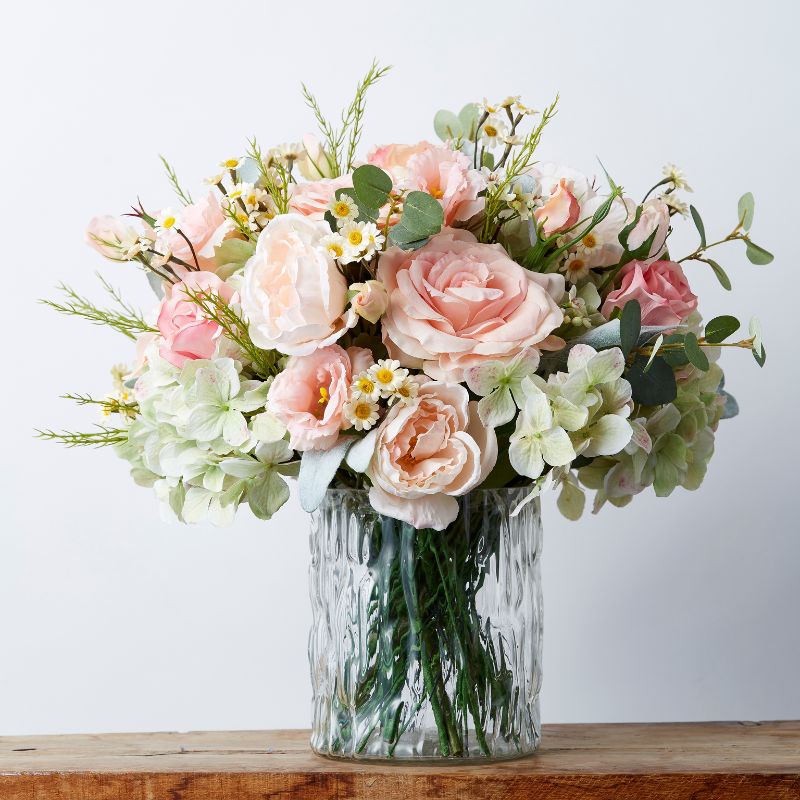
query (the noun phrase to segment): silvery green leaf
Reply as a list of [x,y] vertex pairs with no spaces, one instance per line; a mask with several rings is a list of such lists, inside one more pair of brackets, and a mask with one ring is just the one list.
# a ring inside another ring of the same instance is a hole
[[445,110],[440,110],[435,114],[434,121],[434,129],[438,137],[444,141],[458,138],[464,136],[464,130],[460,118],[452,112]]
[[378,210],[388,201],[389,193],[392,189],[392,180],[389,175],[377,166],[370,164],[365,164],[355,169],[352,176],[353,186],[359,205],[370,210]]
[[736,416],[739,412],[739,407],[737,401],[732,395],[722,389],[719,393],[723,398],[725,402],[721,419],[728,419]]
[[256,183],[262,175],[258,164],[256,160],[248,156],[245,158],[243,163],[237,171],[237,176],[240,182],[252,183]]
[[477,125],[479,118],[479,110],[477,104],[473,103],[469,103],[464,106],[459,113],[458,117],[462,127],[462,134],[465,139],[474,139],[476,133]]
[[150,286],[159,299],[163,298],[164,294],[163,283],[163,279],[154,273],[148,270],[146,273],[147,279]]
[[754,198],[752,192],[747,192],[738,200],[738,216],[745,230],[749,230],[752,224],[754,213]]
[[765,265],[771,263],[774,259],[773,254],[753,242],[746,240],[746,255],[749,261],[756,265]]
[[346,453],[356,437],[350,436],[342,436],[333,447],[327,450],[309,450],[304,452],[302,457],[298,483],[300,505],[305,511],[310,513],[318,508]]
[[246,241],[239,239],[232,238],[225,240],[219,245],[214,248],[214,257],[218,268],[217,272],[219,275],[219,268],[225,266],[233,268],[228,271],[228,276],[235,270],[243,267],[246,262],[253,254],[255,250],[255,244],[250,241]]
[[357,473],[364,473],[368,467],[374,452],[378,432],[375,427],[364,437],[354,443],[347,453],[346,458],[347,465]]
[[286,503],[290,495],[289,487],[282,477],[273,470],[268,470],[263,478],[257,479],[250,484],[247,489],[247,501],[256,517],[261,519],[268,520]]

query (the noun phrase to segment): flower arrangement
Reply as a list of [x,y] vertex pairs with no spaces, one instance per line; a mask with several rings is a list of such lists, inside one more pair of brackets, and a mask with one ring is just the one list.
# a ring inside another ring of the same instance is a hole
[[[767,264],[773,257],[749,238],[754,208],[752,194],[742,195],[731,233],[717,240],[707,236],[700,214],[682,198],[692,191],[680,169],[670,165],[640,203],[604,171],[603,182],[535,157],[556,102],[537,112],[514,97],[436,113],[433,125],[441,143],[389,144],[360,153],[366,93],[387,70],[373,64],[336,125],[325,117],[313,95],[303,87],[320,134],[263,151],[253,138],[245,154],[223,159],[202,198],[194,200],[164,161],[177,200],[174,206],[95,218],[88,227],[87,242],[106,259],[142,269],[159,299],[154,310],[142,315],[104,281],[114,305],[102,308],[65,285],[54,309],[112,327],[136,343],[135,364],[113,368],[114,390],[105,398],[68,394],[77,403],[98,405],[107,419],[90,432],[39,432],[68,445],[112,446],[130,465],[135,482],[153,488],[168,513],[185,522],[229,523],[242,502],[259,518],[269,519],[290,497],[286,477],[298,477],[300,503],[310,512],[319,506],[329,486],[367,488],[375,511],[419,528],[443,530],[458,516],[458,498],[478,487],[528,487],[520,507],[547,487],[559,489],[558,507],[570,520],[581,516],[590,489],[595,512],[607,503],[622,507],[648,486],[661,496],[700,485],[713,450],[718,421],[737,412],[717,363],[722,347],[747,349],[763,367],[765,352],[757,319],[743,339],[731,340],[741,323],[729,315],[702,322],[691,286],[692,269],[711,268],[726,290],[730,279],[709,252],[724,243],[741,241],[752,263]],[[700,238],[696,250],[682,257],[670,251],[672,224],[690,217]]]

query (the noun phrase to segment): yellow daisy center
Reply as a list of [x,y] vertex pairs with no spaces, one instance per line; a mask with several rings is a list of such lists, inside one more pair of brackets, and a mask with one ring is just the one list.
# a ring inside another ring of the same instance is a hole
[[484,125],[484,130],[487,135],[492,138],[496,136],[498,132],[496,127],[490,124],[486,124],[488,125]]
[[338,258],[342,256],[344,251],[342,247],[339,243],[331,243],[328,247],[329,250],[334,257]]
[[575,272],[579,272],[584,268],[585,264],[584,260],[578,259],[573,259],[569,264],[570,271]]
[[353,409],[353,415],[358,419],[364,421],[369,419],[372,413],[372,408],[369,403],[363,402],[358,402]]
[[590,233],[583,237],[582,243],[585,247],[589,248],[593,248],[597,245],[597,241],[595,235]]
[[410,396],[410,388],[406,385],[402,385],[397,389],[397,393],[401,396],[406,398]]
[[166,216],[162,222],[162,228],[170,228],[175,225],[176,219],[174,216]]
[[333,209],[333,213],[337,216],[342,217],[347,216],[350,212],[350,206],[347,202],[343,201],[339,201],[334,204]]
[[224,161],[224,166],[229,169],[235,169],[238,165],[238,159],[228,159]]
[[355,229],[348,232],[348,241],[351,245],[356,246],[360,245],[363,241],[363,235],[360,230]]
[[376,373],[376,377],[379,383],[384,384],[388,384],[392,382],[394,378],[394,374],[393,371],[387,368],[380,368]]

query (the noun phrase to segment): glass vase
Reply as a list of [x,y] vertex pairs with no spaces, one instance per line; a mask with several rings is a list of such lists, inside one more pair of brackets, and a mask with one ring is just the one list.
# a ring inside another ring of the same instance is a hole
[[541,682],[542,618],[540,559],[542,537],[539,500],[527,504],[516,517],[510,514],[530,489],[477,490],[459,498],[459,517],[445,530],[419,529],[379,514],[370,507],[367,490],[333,489],[312,517],[310,584],[313,618],[309,649],[313,694],[312,749],[320,755],[356,759],[411,760],[475,760],[515,758],[533,752],[540,738],[539,694]]

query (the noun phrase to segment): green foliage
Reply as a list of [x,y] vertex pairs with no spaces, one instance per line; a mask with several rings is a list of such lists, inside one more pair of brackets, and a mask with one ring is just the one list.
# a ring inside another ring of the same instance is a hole
[[169,181],[176,195],[183,205],[190,205],[193,201],[191,195],[183,190],[181,186],[174,170],[163,155],[158,155],[165,169]]
[[774,260],[774,256],[768,251],[748,239],[746,242],[746,255],[749,261],[756,265],[765,265],[770,263]]
[[89,395],[68,393],[62,396],[62,398],[74,401],[79,405],[96,405],[101,407],[104,413],[110,414],[115,413],[121,414],[128,417],[132,417],[138,414],[139,406],[137,402],[125,402],[113,397],[109,397],[98,399],[93,398]]
[[690,332],[684,336],[684,351],[690,363],[697,368],[706,372],[709,368],[709,362],[707,357],[700,346],[697,338],[694,333]]
[[376,212],[389,201],[389,193],[392,189],[392,178],[385,172],[376,166],[369,164],[365,164],[355,169],[353,173],[353,188],[358,204]]
[[[662,357],[670,366],[675,367],[683,366],[689,363],[684,350],[685,335],[680,333],[675,333],[664,337],[663,346],[669,346],[670,349],[662,349]],[[674,346],[681,345],[678,347]]]
[[707,342],[712,343],[719,343],[723,341],[738,330],[740,326],[739,320],[732,316],[728,315],[723,315],[714,318],[708,322],[705,328],[704,337]]
[[720,283],[726,290],[731,291],[732,285],[729,277],[723,268],[715,261],[711,259],[705,259],[704,257],[703,261],[709,265]]
[[704,225],[701,217],[696,208],[692,205],[690,205],[690,213],[700,237],[700,248],[706,248],[706,237]]
[[429,194],[419,191],[412,191],[406,196],[403,206],[403,211],[400,221],[392,229],[389,235],[390,241],[403,249],[416,249],[424,245],[428,238],[441,230],[444,219],[443,210],[440,203]]
[[754,215],[754,197],[751,192],[747,192],[738,200],[738,217],[741,225],[744,230],[749,230],[752,224]]
[[452,112],[445,110],[439,110],[434,117],[434,129],[438,137],[443,141],[463,138],[464,134],[463,127],[460,118]]
[[626,357],[637,344],[641,330],[641,306],[637,300],[630,300],[625,305],[622,311],[620,319],[620,332],[621,350]]
[[100,308],[87,298],[80,295],[70,287],[62,283],[57,287],[65,296],[64,301],[60,302],[44,299],[39,301],[62,314],[84,318],[94,324],[109,326],[134,341],[140,333],[157,332],[157,329],[148,324],[140,312],[124,301],[119,292],[113,287],[98,273],[98,277],[105,290],[119,308]]
[[102,425],[96,425],[97,430],[88,432],[80,432],[44,430],[36,430],[36,438],[52,441],[57,441],[67,447],[87,446],[92,447],[101,447],[125,443],[128,439],[128,430],[121,428],[113,428]]
[[642,355],[637,355],[625,376],[632,386],[632,395],[635,402],[648,406],[662,405],[673,401],[677,395],[677,385],[672,367],[660,356],[655,357],[648,366],[648,359]]

